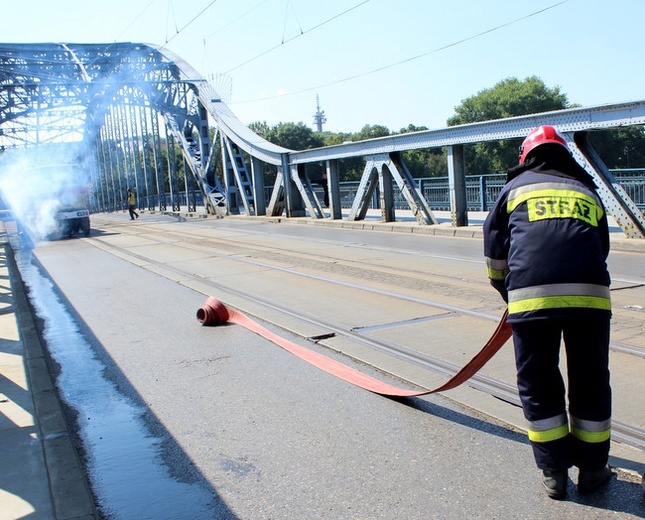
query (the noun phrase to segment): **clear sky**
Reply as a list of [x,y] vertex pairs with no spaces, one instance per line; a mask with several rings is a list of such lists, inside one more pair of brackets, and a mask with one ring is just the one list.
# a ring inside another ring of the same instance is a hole
[[539,76],[549,88],[559,87],[571,103],[587,106],[645,99],[645,0],[534,0],[530,2],[507,0],[201,0],[113,0],[100,2],[84,0],[0,0],[2,43],[39,42],[108,43],[119,41],[165,44],[207,78],[242,122],[302,122],[312,127],[317,95],[328,119],[323,129],[335,132],[357,132],[366,124],[381,124],[396,132],[409,124],[441,129],[461,101],[510,77]]

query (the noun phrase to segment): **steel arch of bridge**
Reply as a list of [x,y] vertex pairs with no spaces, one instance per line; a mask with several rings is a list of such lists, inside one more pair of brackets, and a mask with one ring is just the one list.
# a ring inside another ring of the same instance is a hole
[[[184,190],[188,193],[193,184],[201,189],[208,212],[223,214],[242,211],[248,214],[326,217],[304,168],[305,164],[322,164],[327,174],[330,218],[341,219],[338,160],[350,157],[365,157],[365,169],[348,218],[355,221],[364,218],[372,197],[378,192],[383,221],[395,220],[393,189],[396,183],[421,226],[438,222],[402,159],[405,150],[447,147],[452,219],[455,226],[468,225],[463,147],[476,142],[520,138],[540,124],[552,124],[566,136],[576,157],[596,180],[605,205],[629,237],[645,238],[645,218],[586,141],[589,131],[645,124],[645,101],[578,108],[372,139],[299,152],[277,146],[256,135],[233,114],[213,88],[195,69],[164,47],[135,43],[92,44],[0,44],[0,151],[12,148],[28,148],[54,142],[80,142],[78,158],[91,173],[95,209],[102,211],[124,207],[125,188],[134,188],[140,200],[146,200],[148,205],[166,209],[166,192],[173,208],[179,207],[179,165],[173,151],[180,148],[184,169]],[[266,201],[263,173],[265,163],[277,167],[277,175],[270,197]]]

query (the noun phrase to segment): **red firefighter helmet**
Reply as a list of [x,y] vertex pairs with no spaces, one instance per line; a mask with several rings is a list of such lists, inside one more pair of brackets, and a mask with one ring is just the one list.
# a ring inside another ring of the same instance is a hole
[[555,144],[563,147],[568,151],[570,151],[565,139],[553,126],[547,125],[543,125],[531,131],[524,140],[520,148],[519,164],[523,164],[530,152],[540,146],[547,144]]

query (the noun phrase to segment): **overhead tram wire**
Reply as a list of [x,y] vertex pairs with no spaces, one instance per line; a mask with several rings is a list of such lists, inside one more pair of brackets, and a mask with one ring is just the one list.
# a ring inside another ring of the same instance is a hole
[[211,7],[217,2],[217,0],[213,0],[180,29],[176,29],[176,33],[170,38],[166,40],[165,44],[158,49],[159,51],[164,48],[175,38],[183,31],[187,28],[194,22]]
[[280,43],[247,60],[232,68],[224,72],[225,75],[240,68],[273,51],[278,48],[306,34],[315,30],[340,17],[369,2],[370,0],[365,0],[360,3],[342,12],[337,14],[326,20],[304,31],[301,29],[301,33],[293,37],[286,40],[283,39]]
[[298,19],[297,14],[293,5],[292,0],[287,0],[283,25],[282,43],[284,44],[287,25],[289,6],[290,6],[300,30],[301,36],[303,33],[302,27]]
[[[231,104],[250,103],[280,98],[312,91],[334,85],[343,83],[380,72],[421,58],[429,55],[443,51],[502,29],[543,13],[569,2],[571,0],[563,0],[552,5],[529,14],[457,41],[412,57],[408,58],[361,73],[340,79],[295,91],[252,99],[237,101]],[[228,73],[265,54],[278,47],[279,45],[227,71]]]
[[[220,32],[229,27],[255,10],[270,0],[263,0],[257,4],[229,22],[221,27],[203,37],[202,40],[205,40]],[[186,51],[190,50],[200,44],[197,43],[185,49]]]

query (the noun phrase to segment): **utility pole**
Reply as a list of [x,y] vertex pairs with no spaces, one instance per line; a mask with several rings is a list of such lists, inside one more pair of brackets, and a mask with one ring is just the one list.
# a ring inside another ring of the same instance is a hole
[[314,115],[313,114],[314,119],[314,123],[316,126],[316,132],[322,133],[323,129],[322,126],[327,120],[324,111],[322,111],[320,107],[319,97],[320,96],[316,95],[316,111]]

